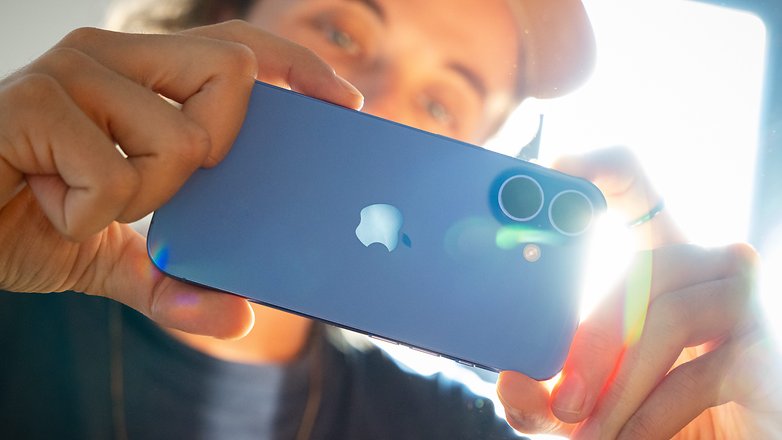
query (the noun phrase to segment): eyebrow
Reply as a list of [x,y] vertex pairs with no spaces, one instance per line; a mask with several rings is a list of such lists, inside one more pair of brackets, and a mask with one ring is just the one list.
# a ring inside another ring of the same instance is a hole
[[381,22],[385,23],[386,19],[385,12],[380,4],[375,0],[351,0],[364,5],[373,12],[377,15]]
[[485,99],[488,93],[488,90],[485,83],[479,75],[465,65],[455,62],[447,65],[447,68],[453,71],[465,79],[468,84],[473,88],[474,88],[481,98]]
[[[446,67],[453,71],[465,79],[465,80],[479,95],[481,99],[485,99],[488,94],[488,90],[485,83],[478,74],[466,66],[457,62],[454,62],[447,65]],[[379,4],[377,0],[349,0],[362,4],[376,14],[383,24],[386,22],[386,16],[383,7]]]

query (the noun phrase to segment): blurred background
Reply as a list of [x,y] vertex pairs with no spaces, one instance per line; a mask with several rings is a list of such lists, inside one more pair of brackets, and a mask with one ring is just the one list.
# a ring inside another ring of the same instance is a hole
[[100,26],[103,22],[109,0],[76,0],[64,1],[42,0],[28,0],[24,1],[4,1],[0,7],[0,78],[32,60],[49,48],[72,29],[82,26]]

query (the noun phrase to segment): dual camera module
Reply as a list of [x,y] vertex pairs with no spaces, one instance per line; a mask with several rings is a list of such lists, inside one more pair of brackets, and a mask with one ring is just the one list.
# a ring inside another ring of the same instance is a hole
[[[500,208],[505,216],[517,222],[525,222],[536,218],[545,207],[545,197],[543,189],[539,182],[529,175],[514,175],[503,182],[499,190],[498,199]],[[591,201],[582,192],[571,189],[559,191],[549,202],[547,212],[550,224],[560,233],[567,236],[576,236],[585,232],[590,226],[593,216],[593,207]]]

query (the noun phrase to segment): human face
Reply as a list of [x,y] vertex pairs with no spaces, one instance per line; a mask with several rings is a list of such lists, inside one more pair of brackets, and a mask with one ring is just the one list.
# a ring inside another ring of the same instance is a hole
[[517,30],[509,7],[504,0],[260,0],[249,10],[247,21],[310,48],[334,67],[338,73],[356,86],[365,96],[365,112],[429,131],[472,142],[479,141],[488,136],[512,103],[515,89],[517,56],[519,52]]

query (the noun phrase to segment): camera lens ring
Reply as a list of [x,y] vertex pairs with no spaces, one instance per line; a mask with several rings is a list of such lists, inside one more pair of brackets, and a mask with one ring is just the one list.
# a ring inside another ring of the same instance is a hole
[[[582,234],[588,230],[592,224],[594,216],[594,207],[590,199],[585,194],[580,191],[570,189],[562,191],[553,197],[549,205],[548,213],[550,224],[560,233],[566,236],[574,237]],[[557,205],[557,200],[568,194],[575,194],[581,197],[587,204],[589,208],[589,219],[584,226],[574,232],[568,231],[560,227],[554,217],[554,213],[553,212]]]
[[[498,203],[500,208],[504,215],[513,220],[521,222],[529,220],[537,216],[543,208],[545,199],[543,189],[537,180],[527,175],[519,174],[510,177],[503,182],[498,191]],[[508,185],[514,183],[512,182],[519,179],[523,179],[533,183],[537,190],[537,197],[539,197],[539,202],[537,207],[532,214],[522,216],[514,215],[507,209],[503,200],[503,196]]]

